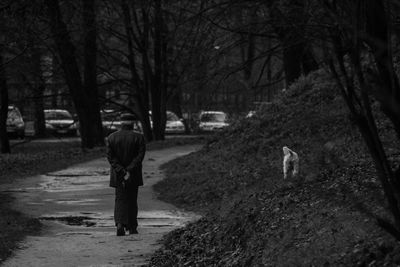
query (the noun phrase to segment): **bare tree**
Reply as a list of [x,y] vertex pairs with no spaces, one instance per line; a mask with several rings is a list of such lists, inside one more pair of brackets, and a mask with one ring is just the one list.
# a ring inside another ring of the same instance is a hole
[[[135,96],[136,102],[139,106],[145,133],[148,140],[153,137],[157,140],[164,139],[166,104],[166,90],[168,81],[168,70],[166,67],[167,61],[165,36],[166,30],[163,18],[162,5],[161,1],[148,2],[141,1],[137,5],[132,2],[128,4],[125,0],[121,4],[128,50],[128,58],[132,80],[132,84],[135,89]],[[149,103],[151,103],[152,119],[152,137],[148,136],[150,124],[148,117]]]
[[165,37],[166,33],[162,10],[162,4],[161,0],[155,0],[154,13],[153,18],[154,16],[154,71],[153,82],[150,90],[151,92],[152,111],[153,129],[154,136],[156,140],[163,140],[164,136],[166,116],[166,90],[168,73],[166,63],[166,48]]
[[331,41],[333,50],[329,62],[330,70],[350,111],[352,121],[357,125],[373,159],[384,192],[387,198],[390,210],[394,218],[393,222],[377,217],[379,224],[400,240],[400,171],[398,158],[390,156],[389,148],[384,145],[381,134],[378,129],[376,118],[379,111],[373,107],[373,103],[380,103],[381,113],[392,125],[399,141],[400,139],[400,90],[398,74],[394,71],[392,47],[392,23],[388,10],[391,10],[391,3],[387,1],[377,0],[359,1],[341,3],[325,1],[323,17],[320,22],[329,22],[329,24],[320,24],[325,26],[329,25],[326,37]]
[[67,26],[63,20],[58,0],[45,0],[46,5],[50,22],[50,26],[54,41],[56,45],[61,64],[65,74],[65,79],[68,86],[79,118],[82,143],[82,147],[87,148],[91,148],[104,144],[101,120],[99,111],[97,90],[96,81],[96,35],[95,14],[94,1],[83,1],[83,27],[85,35],[84,46],[84,82],[81,75],[77,61],[76,49],[71,39]]
[[[139,36],[135,33],[132,18],[131,9],[126,0],[122,0],[121,5],[123,16],[125,31],[127,42],[129,67],[131,75],[131,85],[134,92],[133,96],[134,96],[136,106],[138,107],[138,112],[140,116],[142,122],[143,130],[145,137],[147,141],[152,141],[153,138],[152,131],[148,114],[149,108],[149,102],[148,95],[149,97],[148,86],[144,85],[145,74],[141,77],[138,71],[136,59],[136,55],[139,54],[134,47],[135,39],[136,41],[136,45],[144,45],[145,39],[141,44],[139,40]],[[142,59],[145,57],[143,54]],[[145,63],[143,67],[146,67]],[[144,49],[142,47],[142,52]],[[145,61],[146,59],[142,60]]]

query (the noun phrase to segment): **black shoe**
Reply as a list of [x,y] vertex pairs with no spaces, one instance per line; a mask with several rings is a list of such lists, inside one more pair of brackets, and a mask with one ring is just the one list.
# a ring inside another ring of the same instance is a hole
[[132,229],[129,229],[129,233],[130,235],[134,234],[138,234],[138,232],[136,228]]
[[125,235],[125,231],[123,227],[122,226],[118,226],[117,229],[117,236],[124,236]]

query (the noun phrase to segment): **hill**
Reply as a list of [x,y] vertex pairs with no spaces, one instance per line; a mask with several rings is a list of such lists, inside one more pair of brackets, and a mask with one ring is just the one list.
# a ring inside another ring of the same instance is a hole
[[[204,213],[202,219],[170,234],[164,239],[164,247],[153,256],[150,266],[300,266],[321,265],[370,266],[395,265],[400,263],[400,245],[376,224],[375,214],[390,218],[372,162],[356,127],[349,119],[347,109],[332,80],[322,71],[317,71],[306,77],[302,77],[275,101],[260,108],[255,117],[239,120],[228,129],[212,137],[202,150],[164,165],[168,178],[155,186],[161,198],[182,207]],[[300,160],[300,175],[295,179],[283,180],[282,169],[282,146],[287,146],[298,153]],[[392,157],[399,155],[399,145],[395,140],[393,131],[383,118],[379,118],[379,126],[386,145],[391,148]]]

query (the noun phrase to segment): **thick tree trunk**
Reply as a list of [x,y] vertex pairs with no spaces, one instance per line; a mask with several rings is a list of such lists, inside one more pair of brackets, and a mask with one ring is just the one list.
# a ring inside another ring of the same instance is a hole
[[7,125],[6,125],[8,113],[8,106],[9,102],[7,82],[4,62],[3,57],[3,49],[0,49],[0,152],[3,153],[10,153],[11,151],[9,141],[7,134]]
[[[80,123],[80,130],[83,148],[92,148],[95,146],[104,144],[104,140],[101,131],[98,130],[101,125],[101,121],[95,118],[100,115],[98,109],[97,110],[98,116],[96,113],[96,108],[98,108],[96,104],[98,100],[95,92],[88,93],[82,82],[81,76],[76,59],[75,48],[70,38],[66,24],[63,22],[58,0],[45,0],[45,3],[48,9],[51,31],[61,60],[61,64],[65,74],[65,78],[71,94]],[[93,81],[84,83],[85,85],[89,85],[93,84]],[[85,77],[89,79],[90,75]],[[92,120],[94,115],[95,121]]]
[[155,10],[154,15],[155,19],[154,28],[154,75],[153,82],[151,88],[152,115],[153,123],[153,132],[155,140],[164,140],[165,122],[163,119],[163,112],[165,112],[165,105],[163,109],[163,101],[162,97],[166,95],[162,92],[164,91],[162,80],[163,75],[162,56],[163,45],[162,38],[162,27],[161,0],[155,0]]
[[[167,26],[164,22],[163,18],[161,17],[160,21],[161,33],[161,42],[162,46],[161,55],[162,70],[161,79],[161,101],[160,105],[161,115],[161,122],[163,135],[165,135],[166,116],[167,106],[167,93],[168,87],[169,79],[168,52],[168,44],[166,40],[167,31]],[[161,14],[161,9],[160,11],[160,16]]]
[[[143,86],[144,88],[142,96],[144,105],[146,110],[147,110],[147,114],[141,114],[144,116],[143,120],[147,120],[146,115],[148,118],[148,112],[150,109],[149,102],[150,104],[150,91],[153,85],[153,74],[149,60],[148,55],[149,42],[150,26],[149,15],[146,9],[142,7],[141,12],[143,20],[143,30],[141,38],[141,54],[143,74]],[[150,141],[154,139],[153,130],[150,123],[145,122],[144,126],[146,131],[151,132],[151,137]]]
[[43,99],[45,86],[43,85],[45,84],[39,84],[34,86],[33,90],[34,90],[33,94],[34,100],[34,123],[35,135],[38,137],[44,137],[46,134],[45,122],[44,111],[44,103]]
[[97,83],[97,45],[96,40],[97,36],[96,25],[95,0],[82,0],[83,8],[83,16],[84,44],[84,81],[83,83],[84,89],[88,96],[88,102],[86,115],[91,124],[84,124],[83,127],[88,127],[85,131],[89,133],[89,137],[91,140],[90,146],[103,145],[104,143],[102,124],[100,113],[99,101]]

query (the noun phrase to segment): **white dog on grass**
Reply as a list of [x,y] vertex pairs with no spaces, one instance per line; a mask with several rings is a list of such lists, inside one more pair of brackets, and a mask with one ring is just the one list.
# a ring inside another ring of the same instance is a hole
[[296,177],[298,175],[299,171],[299,158],[296,152],[292,151],[292,150],[285,146],[281,149],[283,149],[284,156],[283,163],[283,167],[284,179],[286,179],[289,171],[290,172],[291,170],[292,176],[292,177]]

